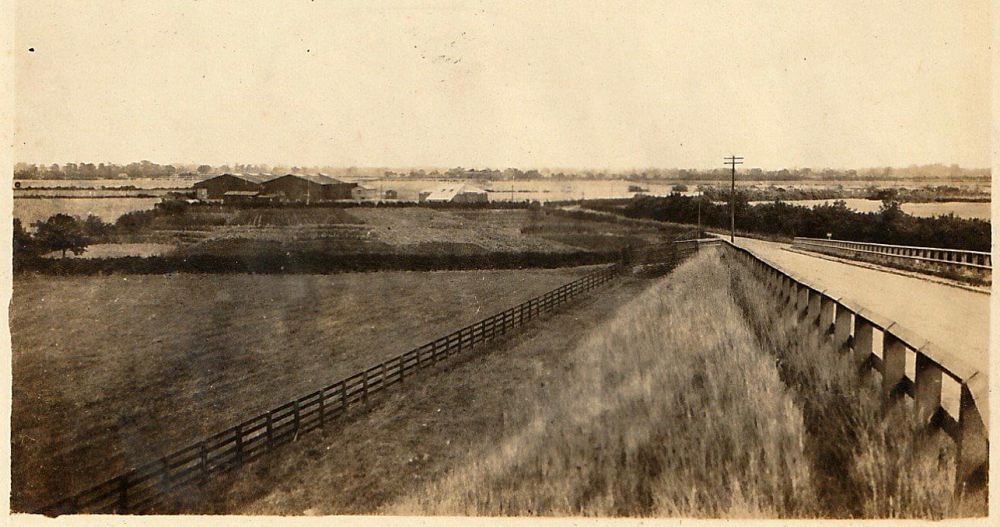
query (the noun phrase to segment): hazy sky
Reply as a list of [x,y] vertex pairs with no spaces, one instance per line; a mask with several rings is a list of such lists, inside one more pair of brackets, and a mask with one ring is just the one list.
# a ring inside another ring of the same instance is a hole
[[575,2],[540,8],[535,3],[286,1],[266,2],[198,2],[16,2],[16,160],[32,162],[133,161],[367,166],[566,167],[716,167],[731,152],[746,156],[749,167],[854,167],[942,162],[989,167],[990,81],[990,2],[737,2]]

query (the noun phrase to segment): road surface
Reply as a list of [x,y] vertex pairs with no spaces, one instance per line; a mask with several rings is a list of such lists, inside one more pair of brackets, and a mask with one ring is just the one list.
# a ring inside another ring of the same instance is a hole
[[737,237],[737,244],[823,289],[831,296],[848,298],[867,309],[895,321],[962,359],[985,374],[989,372],[989,329],[990,295],[898,274],[848,264],[786,250],[787,244]]

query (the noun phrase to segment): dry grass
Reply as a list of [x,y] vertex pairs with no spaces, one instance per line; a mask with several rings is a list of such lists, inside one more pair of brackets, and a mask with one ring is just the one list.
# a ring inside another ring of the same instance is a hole
[[914,430],[911,400],[900,400],[888,409],[883,408],[878,373],[858,376],[858,361],[849,354],[833,350],[827,339],[821,339],[816,330],[803,330],[741,261],[728,259],[732,289],[762,347],[775,358],[786,384],[793,388],[796,400],[802,405],[809,434],[807,445],[813,464],[814,484],[820,497],[816,513],[823,516],[879,518],[896,517],[939,518],[952,515],[955,445],[940,431],[930,434]]
[[20,277],[15,281],[10,311],[13,352],[12,470],[14,511],[39,506],[119,473],[125,464],[143,462],[349,374],[567,282],[592,269],[580,268],[550,271],[401,272],[331,275],[181,275],[88,277]]
[[759,349],[729,291],[729,275],[713,253],[699,255],[623,307],[614,317],[598,326],[566,357],[564,368],[553,372],[551,397],[533,400],[533,419],[505,430],[505,439],[470,453],[465,463],[448,476],[385,508],[383,512],[409,514],[682,516],[800,516],[812,514],[816,502],[802,414],[781,379],[772,359]]

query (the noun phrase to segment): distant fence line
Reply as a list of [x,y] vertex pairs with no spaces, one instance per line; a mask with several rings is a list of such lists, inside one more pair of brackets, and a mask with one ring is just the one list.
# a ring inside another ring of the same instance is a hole
[[991,280],[991,254],[987,252],[912,246],[907,246],[802,237],[795,237],[793,243],[793,247],[860,260],[885,262],[910,267],[916,270],[950,271]]
[[[518,305],[472,324],[261,414],[179,450],[126,472],[88,489],[36,511],[41,514],[52,515],[86,512],[105,513],[130,513],[146,511],[160,503],[165,496],[187,485],[206,482],[211,474],[233,470],[308,432],[322,427],[325,423],[345,414],[348,408],[368,401],[370,397],[393,385],[402,383],[417,372],[470,349],[475,345],[491,341],[510,332],[576,298],[615,279],[622,271],[615,265],[592,273]],[[698,250],[698,241],[673,242],[637,249],[639,259],[648,259],[654,254],[669,257],[668,265],[673,265]]]
[[[748,264],[754,272],[802,323],[812,327],[831,340],[836,349],[852,350],[861,364],[882,374],[882,396],[889,401],[905,395],[914,399],[914,417],[920,426],[941,429],[957,443],[958,453],[955,487],[956,496],[965,500],[969,495],[985,498],[988,473],[989,382],[986,374],[972,367],[960,358],[930,343],[913,331],[865,309],[849,300],[830,296],[825,290],[789,273],[753,253],[726,240],[715,240],[709,243],[721,245]],[[960,386],[959,414],[956,419],[942,404],[942,384],[944,376]],[[875,355],[875,329],[882,333],[882,356]],[[915,378],[910,378],[906,370],[908,355],[914,355]]]

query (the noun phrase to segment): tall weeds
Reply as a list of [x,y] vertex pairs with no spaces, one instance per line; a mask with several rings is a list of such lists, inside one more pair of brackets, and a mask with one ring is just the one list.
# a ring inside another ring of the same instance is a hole
[[535,401],[529,426],[506,431],[506,441],[470,454],[468,464],[385,511],[395,513],[499,515],[574,515],[740,517],[813,516],[816,501],[803,414],[783,382],[772,358],[761,350],[730,293],[730,277],[715,253],[699,254],[623,308],[614,319],[593,330],[563,370],[552,373],[558,396]]
[[942,432],[928,433],[916,429],[912,415],[912,401],[902,399],[885,408],[876,374],[859,375],[859,364],[852,354],[834,350],[829,340],[815,329],[798,322],[742,261],[726,257],[733,293],[761,347],[775,358],[783,381],[794,390],[795,399],[802,407],[808,432],[807,450],[813,463],[814,484],[821,499],[817,504],[817,514],[826,516],[879,518],[890,517],[940,518],[952,514],[952,487],[955,475],[955,446]]

